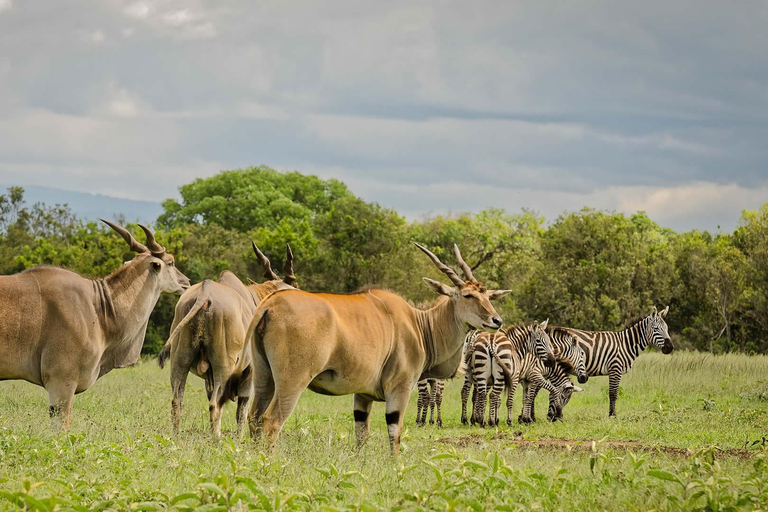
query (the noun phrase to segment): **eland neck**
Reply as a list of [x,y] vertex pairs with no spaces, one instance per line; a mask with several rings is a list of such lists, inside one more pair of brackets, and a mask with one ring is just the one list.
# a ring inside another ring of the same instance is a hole
[[133,260],[118,269],[107,277],[95,282],[95,286],[99,291],[98,298],[99,304],[97,310],[101,313],[106,344],[105,351],[102,356],[101,369],[102,375],[112,369],[133,364],[137,361],[143,344],[149,317],[157,302],[161,293],[148,268],[141,269]]
[[446,298],[433,307],[427,310],[416,310],[419,329],[426,356],[424,376],[432,378],[449,378],[455,374],[461,361],[462,351],[466,336],[472,328],[457,318],[454,302]]

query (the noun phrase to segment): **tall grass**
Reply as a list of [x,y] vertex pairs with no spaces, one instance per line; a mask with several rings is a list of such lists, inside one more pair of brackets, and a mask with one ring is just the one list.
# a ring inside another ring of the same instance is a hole
[[[215,510],[278,509],[486,509],[513,510],[578,508],[595,509],[667,509],[768,507],[768,478],[761,439],[768,433],[768,356],[712,355],[680,352],[667,356],[657,353],[643,354],[622,381],[617,418],[608,418],[607,378],[592,378],[566,409],[564,423],[546,423],[546,393],[541,394],[535,426],[479,430],[459,424],[461,381],[449,382],[444,395],[444,428],[415,427],[415,394],[407,412],[402,456],[394,460],[389,454],[383,406],[374,406],[371,439],[360,451],[355,449],[350,397],[326,397],[306,392],[282,432],[277,453],[267,458],[250,439],[234,440],[234,406],[225,409],[225,440],[212,442],[207,425],[207,403],[201,379],[189,376],[181,435],[171,435],[169,374],[151,361],[109,374],[76,400],[72,428],[66,435],[49,430],[46,393],[42,389],[23,382],[0,382],[0,509],[149,509],[163,508]],[[562,439],[574,441],[566,444],[532,442]]]

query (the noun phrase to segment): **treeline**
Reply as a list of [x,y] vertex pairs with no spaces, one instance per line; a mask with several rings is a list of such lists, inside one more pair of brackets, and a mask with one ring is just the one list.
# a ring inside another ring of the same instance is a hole
[[[243,279],[261,280],[262,271],[249,246],[253,239],[279,269],[283,262],[286,241],[294,248],[296,273],[303,290],[348,292],[373,283],[396,291],[417,303],[435,298],[420,277],[440,278],[434,267],[410,242],[420,241],[448,262],[453,262],[452,243],[458,243],[468,264],[488,286],[514,290],[497,308],[507,322],[549,318],[551,323],[591,329],[621,329],[630,318],[649,313],[653,305],[670,306],[669,327],[677,346],[717,352],[728,351],[766,352],[768,348],[768,202],[758,211],[744,211],[738,228],[732,234],[711,234],[705,231],[676,232],[659,226],[642,213],[629,216],[586,209],[561,215],[549,225],[532,211],[512,213],[499,209],[408,222],[395,211],[359,199],[342,182],[260,167],[221,173],[180,187],[181,201],[167,200],[154,226],[158,238],[176,257],[178,266],[194,283],[230,269]],[[0,197],[0,272],[8,275],[39,264],[63,265],[89,277],[104,276],[132,257],[122,240],[100,223],[78,220],[65,205],[26,205],[21,188],[14,187]],[[144,348],[145,353],[156,353],[167,337],[176,297],[162,297],[151,319]],[[142,240],[139,228],[130,224],[138,239]]]

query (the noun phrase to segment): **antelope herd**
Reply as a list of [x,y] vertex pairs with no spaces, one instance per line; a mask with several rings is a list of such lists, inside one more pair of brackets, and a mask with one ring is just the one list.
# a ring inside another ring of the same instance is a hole
[[105,278],[91,280],[65,269],[45,265],[0,278],[0,380],[21,379],[44,387],[48,393],[50,415],[57,428],[68,429],[74,397],[111,370],[137,363],[151,313],[162,292],[180,294],[168,340],[159,357],[161,368],[170,357],[172,398],[171,411],[173,430],[179,432],[185,384],[190,372],[205,380],[212,436],[220,437],[222,407],[228,400],[237,400],[238,434],[247,419],[251,436],[273,449],[281,429],[305,389],[328,395],[352,395],[356,442],[360,445],[368,438],[372,402],[383,401],[391,452],[398,455],[405,412],[413,389],[418,385],[417,425],[426,424],[426,410],[437,408],[437,425],[442,426],[441,408],[443,380],[464,373],[461,422],[467,424],[467,403],[472,393],[471,424],[498,426],[502,391],[508,389],[506,423],[511,425],[513,397],[518,384],[523,385],[523,407],[519,423],[535,422],[534,401],[541,387],[549,391],[549,420],[562,419],[562,411],[574,392],[582,391],[568,377],[575,374],[580,384],[597,375],[609,375],[610,415],[614,415],[620,379],[643,349],[653,343],[667,355],[673,349],[664,319],[669,309],[655,310],[620,332],[593,332],[548,325],[548,321],[502,327],[502,320],[490,302],[508,295],[509,290],[490,290],[477,280],[454,244],[454,254],[464,279],[425,247],[415,244],[451,282],[451,286],[425,277],[424,281],[440,296],[428,308],[417,308],[394,292],[372,287],[348,294],[300,291],[293,269],[293,255],[288,245],[282,280],[272,269],[269,259],[253,244],[254,252],[264,268],[266,283],[245,285],[231,271],[194,285],[175,266],[173,257],[156,240],[151,230],[143,226],[147,245],[141,244],[125,228],[104,220],[138,255]]

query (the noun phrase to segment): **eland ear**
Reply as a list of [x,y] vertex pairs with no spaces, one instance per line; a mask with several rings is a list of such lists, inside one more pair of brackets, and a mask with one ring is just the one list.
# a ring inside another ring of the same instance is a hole
[[439,294],[448,296],[452,296],[454,293],[454,288],[444,284],[444,283],[425,277],[422,279]]
[[669,306],[668,306],[658,314],[663,318],[667,316],[669,308]]
[[491,290],[488,292],[488,296],[490,300],[497,300],[502,298],[506,296],[512,292],[512,290]]
[[573,391],[576,392],[582,392],[584,391],[583,388],[574,385],[573,387]]

